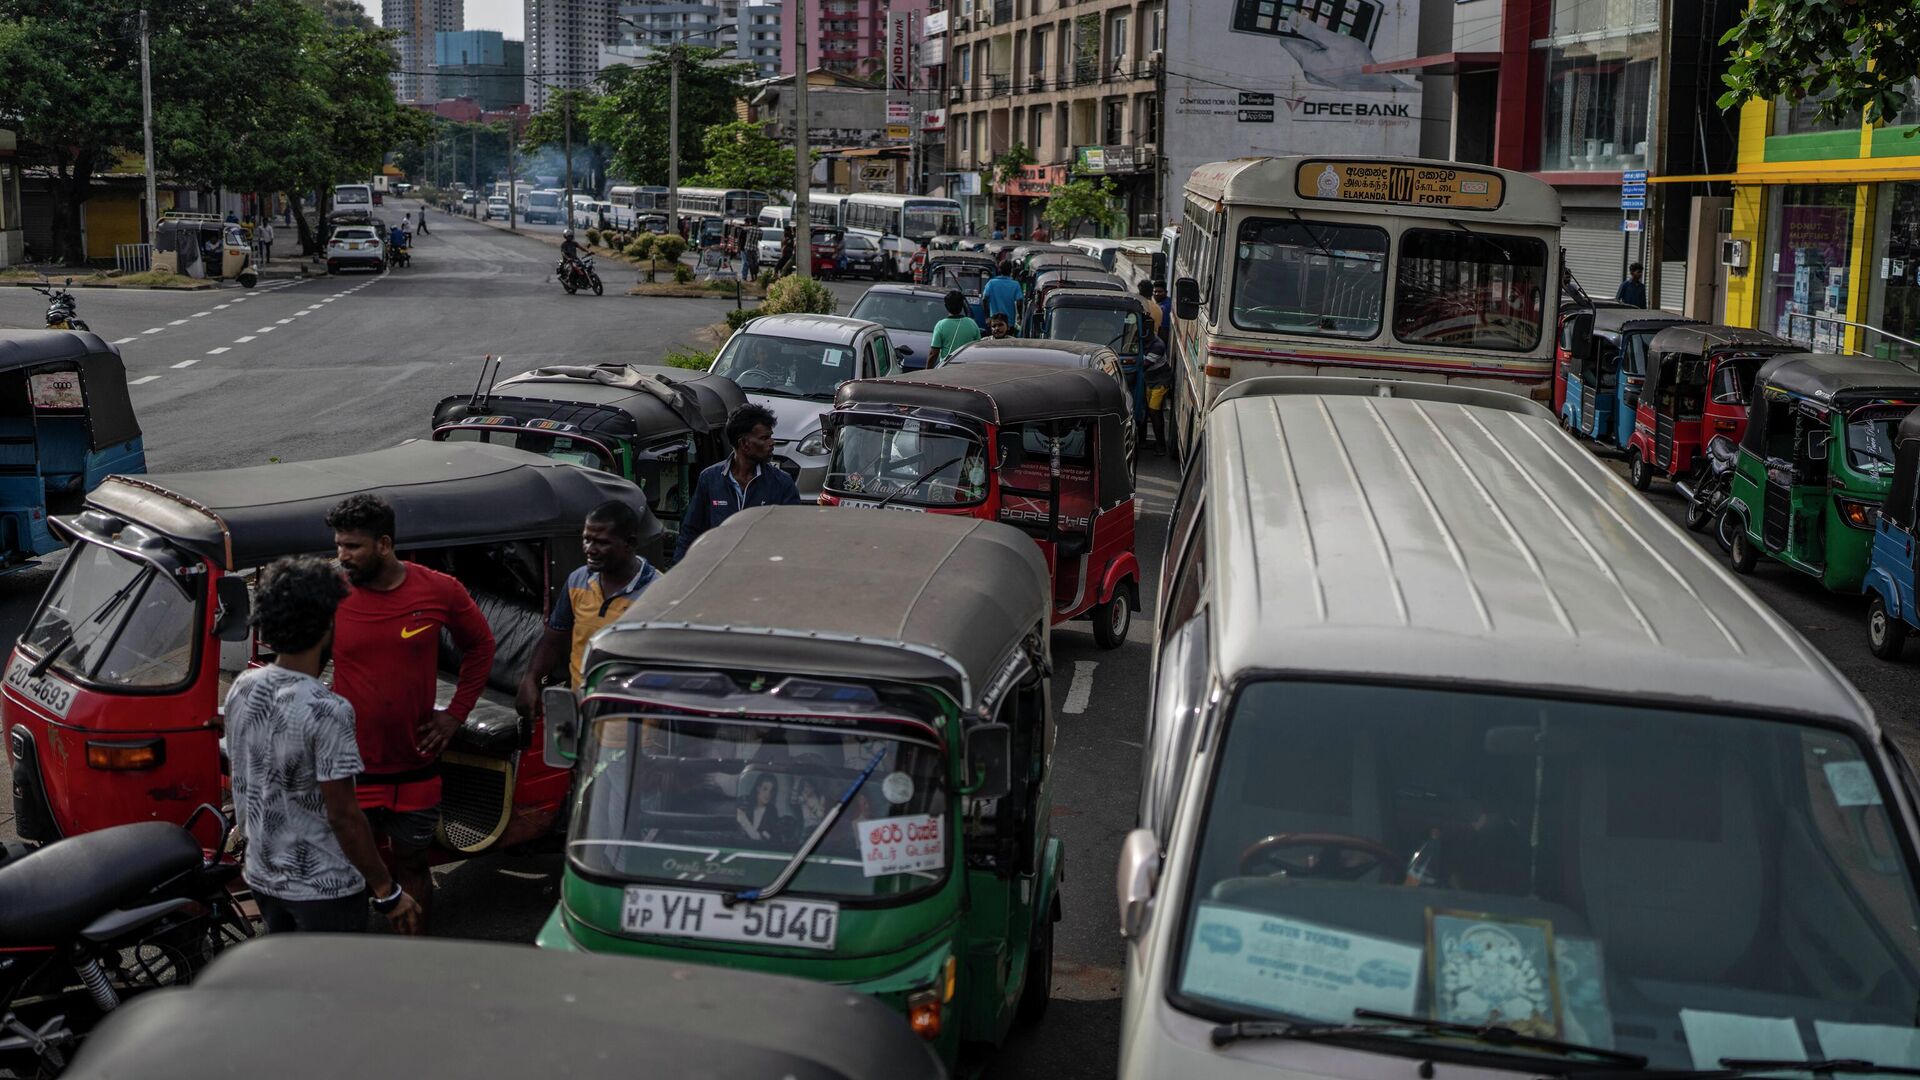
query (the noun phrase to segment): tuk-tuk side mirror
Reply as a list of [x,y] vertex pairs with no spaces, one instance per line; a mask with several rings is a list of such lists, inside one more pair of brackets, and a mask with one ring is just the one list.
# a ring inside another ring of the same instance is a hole
[[1133,829],[1124,839],[1117,872],[1117,897],[1119,909],[1121,934],[1124,939],[1136,940],[1143,935],[1149,923],[1161,862],[1158,842],[1152,831],[1147,829]]
[[1199,313],[1200,295],[1197,281],[1191,277],[1181,277],[1175,283],[1175,316],[1182,320],[1192,320],[1197,318]]
[[972,798],[991,800],[1005,797],[1011,792],[1012,754],[1012,734],[1010,726],[1001,722],[976,725],[967,732],[965,739],[965,763],[969,784],[965,794]]
[[1807,431],[1806,442],[1806,453],[1809,460],[1814,461],[1824,461],[1827,456],[1830,439],[1830,432],[1823,428]]
[[215,581],[215,595],[217,606],[213,628],[216,639],[225,642],[243,642],[249,637],[250,600],[248,586],[244,578],[236,575],[225,575]]
[[1016,470],[1026,463],[1028,454],[1023,439],[1018,432],[1002,430],[999,435],[998,449],[999,457],[998,469],[1003,470]]
[[572,689],[563,685],[544,688],[542,695],[542,706],[545,730],[543,753],[545,763],[553,768],[569,769],[577,759],[580,730],[578,708]]
[[1581,311],[1568,315],[1564,338],[1570,355],[1577,360],[1584,360],[1592,355],[1594,340],[1593,336],[1594,314],[1589,311]]

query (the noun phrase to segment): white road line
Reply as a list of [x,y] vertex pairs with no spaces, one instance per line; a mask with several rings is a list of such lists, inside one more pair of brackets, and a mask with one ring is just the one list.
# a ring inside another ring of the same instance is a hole
[[142,385],[157,380],[161,377],[157,375],[150,375],[129,381],[129,386],[135,386]]
[[143,332],[140,333],[148,335],[158,333],[163,331],[166,327],[157,327],[141,331]]
[[1061,709],[1064,714],[1083,714],[1088,706],[1093,686],[1093,674],[1098,665],[1098,661],[1079,660],[1074,662],[1074,672]]
[[208,351],[207,355],[218,355],[230,351],[230,347],[218,347]]
[[291,318],[282,319],[276,320],[276,324],[283,325],[290,323],[292,321]]
[[334,301],[340,297],[334,296],[332,297],[328,297],[323,299],[320,303],[330,303]]
[[240,297],[235,299],[232,303],[236,304],[245,302],[248,298],[244,297]]
[[118,345],[130,342],[136,340],[136,337],[128,337],[115,340],[109,343],[113,345]]
[[210,312],[204,311],[193,313],[191,317],[196,318],[200,317],[204,317]]
[[278,328],[277,326],[268,326],[259,328],[254,332],[257,334],[264,334],[272,332]]
[[402,440],[398,445],[403,446],[419,441],[417,438],[410,438]]
[[173,320],[168,323],[169,326],[177,326],[185,324],[187,320],[185,319],[180,319],[176,320]]
[[231,306],[230,304],[219,304],[214,306],[213,310],[221,310]]
[[171,365],[175,369],[183,369],[194,365],[201,361],[199,358],[193,358]]
[[235,344],[243,344],[256,339],[253,335],[248,335],[235,339]]

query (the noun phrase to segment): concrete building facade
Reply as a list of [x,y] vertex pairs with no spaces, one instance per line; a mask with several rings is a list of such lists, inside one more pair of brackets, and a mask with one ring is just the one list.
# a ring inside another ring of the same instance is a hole
[[381,23],[384,28],[399,32],[400,36],[395,43],[398,59],[394,82],[397,100],[410,104],[431,103],[441,96],[435,80],[436,38],[437,33],[461,31],[464,25],[464,0],[381,0]]
[[653,51],[674,44],[719,48],[741,62],[754,65],[754,79],[770,78],[780,71],[780,0],[745,2],[741,0],[670,0],[658,3],[623,6],[617,14],[614,43],[602,51],[603,63],[640,62]]
[[[908,13],[915,22],[929,10],[929,0],[807,0],[807,67],[818,68],[857,78],[875,80],[884,76],[888,13]],[[791,74],[796,68],[795,8],[789,3],[781,9],[780,73]]]
[[435,41],[435,64],[437,87],[440,98],[470,98],[483,109],[491,111],[509,108],[524,101],[525,42],[507,39],[498,31],[438,32]]
[[556,89],[590,86],[599,68],[601,49],[615,43],[620,24],[614,20],[619,8],[616,0],[525,0],[525,102],[534,112],[543,109],[550,94]]

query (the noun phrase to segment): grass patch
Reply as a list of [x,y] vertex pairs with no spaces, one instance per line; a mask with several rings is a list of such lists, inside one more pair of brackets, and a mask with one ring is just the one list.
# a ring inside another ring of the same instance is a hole
[[[689,298],[713,298],[732,299],[736,294],[736,285],[732,279],[715,281],[666,282],[640,282],[630,290],[629,295]],[[765,290],[752,281],[739,284],[740,297],[757,299],[765,295]]]
[[716,356],[715,352],[686,348],[677,348],[667,352],[662,358],[662,363],[668,366],[691,370],[704,371],[710,368]]
[[189,277],[162,270],[150,270],[133,274],[110,277],[108,280],[117,285],[136,287],[158,287],[189,288],[202,286],[207,283]]

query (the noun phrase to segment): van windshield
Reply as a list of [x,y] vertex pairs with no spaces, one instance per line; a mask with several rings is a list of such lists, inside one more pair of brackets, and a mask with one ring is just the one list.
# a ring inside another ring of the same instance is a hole
[[[1267,1017],[1350,1024],[1356,1007],[1513,1030],[1645,1056],[1653,1068],[1720,1068],[1720,1058],[1857,1058],[1920,1066],[1920,920],[1908,855],[1884,803],[1891,781],[1851,735],[1810,724],[1429,688],[1265,681],[1242,690],[1227,722],[1186,893],[1172,990],[1181,1008],[1213,1018]],[[1431,1037],[1396,1028],[1409,1054],[1423,1053]]]
[[80,681],[111,686],[146,688],[172,687],[184,683],[193,669],[196,603],[173,577],[99,545],[82,541],[71,550],[21,641],[37,660],[56,651],[51,667]]

